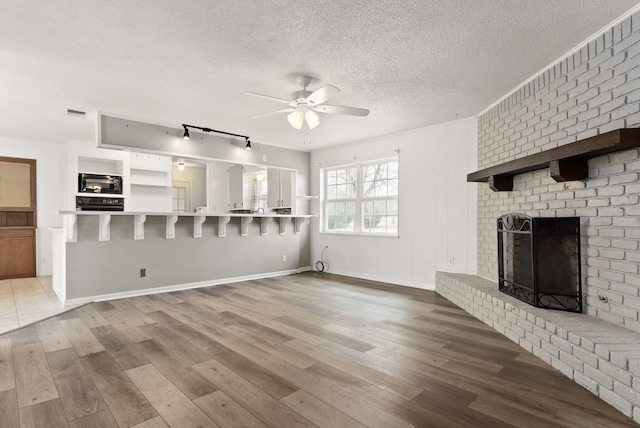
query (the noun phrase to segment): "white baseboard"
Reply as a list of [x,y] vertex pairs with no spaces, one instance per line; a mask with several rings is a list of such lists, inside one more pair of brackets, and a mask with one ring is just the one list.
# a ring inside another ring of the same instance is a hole
[[296,274],[311,270],[310,266],[295,269],[257,274],[238,277],[218,279],[198,282],[143,289],[114,293],[83,297],[74,299],[68,299],[61,303],[65,306],[74,306],[89,303],[133,297],[161,293],[185,290],[238,282],[281,276]]
[[376,276],[363,275],[359,273],[350,272],[335,270],[327,271],[325,273],[334,273],[332,274],[347,276],[355,278],[379,282],[388,283],[394,285],[404,286],[408,287],[421,289],[435,291],[435,284],[428,284],[419,282],[399,280],[395,278],[388,278]]

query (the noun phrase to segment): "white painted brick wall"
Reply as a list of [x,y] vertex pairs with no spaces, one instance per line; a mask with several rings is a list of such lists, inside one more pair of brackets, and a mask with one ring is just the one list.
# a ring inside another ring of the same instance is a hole
[[[583,181],[556,183],[546,169],[519,175],[514,178],[514,192],[492,192],[485,183],[478,185],[478,275],[497,281],[496,218],[507,212],[523,212],[532,216],[581,216],[583,283],[586,313],[640,333],[640,151],[635,149],[592,159],[589,163],[589,180]],[[485,168],[615,129],[627,127],[640,127],[640,14],[636,14],[611,28],[570,56],[553,65],[478,118],[478,169]],[[608,296],[608,303],[601,303],[599,296]]]

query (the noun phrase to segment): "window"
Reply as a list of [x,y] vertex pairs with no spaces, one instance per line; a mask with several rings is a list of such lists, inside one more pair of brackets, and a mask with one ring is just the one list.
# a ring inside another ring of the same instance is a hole
[[337,232],[392,235],[397,237],[398,231],[398,159],[392,159],[328,169],[324,169],[324,193],[323,228],[325,232]]
[[182,213],[186,212],[186,187],[173,187],[173,200],[172,198],[173,206],[173,212],[177,212]]

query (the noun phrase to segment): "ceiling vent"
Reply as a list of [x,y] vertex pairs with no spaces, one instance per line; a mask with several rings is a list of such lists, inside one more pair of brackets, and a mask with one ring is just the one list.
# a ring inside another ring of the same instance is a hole
[[66,115],[71,116],[84,118],[86,114],[86,112],[78,110],[71,109],[67,109],[66,111]]

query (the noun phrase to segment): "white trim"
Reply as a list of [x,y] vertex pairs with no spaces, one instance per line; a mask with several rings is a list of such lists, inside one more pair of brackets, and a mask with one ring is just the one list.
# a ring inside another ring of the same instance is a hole
[[479,117],[486,113],[534,79],[566,58],[567,58],[574,54],[591,42],[626,19],[632,16],[635,12],[640,11],[640,4],[638,4],[624,14],[605,26],[577,45],[565,53],[537,72],[532,75],[493,103],[477,114],[476,118]]
[[371,276],[336,270],[327,270],[322,273],[327,273],[351,277],[360,279],[373,281],[377,282],[386,283],[393,285],[414,288],[426,290],[435,291],[435,284],[429,284],[420,282],[412,281],[406,281],[390,278],[386,278],[378,276]]
[[98,295],[66,300],[62,302],[65,307],[71,307],[96,302],[126,298],[161,293],[186,290],[205,287],[253,280],[281,276],[296,274],[311,270],[311,266],[306,266],[295,269],[236,277],[189,283],[142,289],[130,291]]

